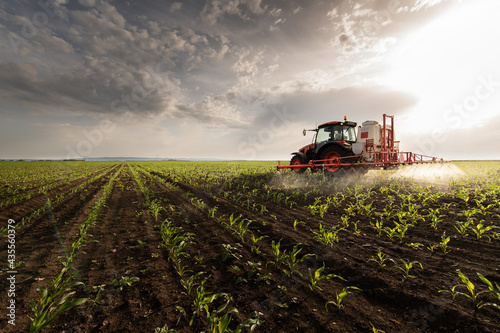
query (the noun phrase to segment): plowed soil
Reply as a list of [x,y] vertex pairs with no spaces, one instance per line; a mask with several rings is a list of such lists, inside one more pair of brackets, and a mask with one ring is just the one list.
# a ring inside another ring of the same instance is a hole
[[[351,216],[349,226],[338,232],[338,241],[329,246],[315,237],[321,227],[328,229],[338,225],[354,198],[348,197],[336,207],[330,206],[322,217],[312,214],[308,206],[314,203],[314,195],[304,199],[304,189],[279,189],[268,174],[252,175],[253,188],[228,187],[224,184],[210,187],[201,180],[189,183],[168,170],[151,172],[136,166],[139,174],[154,199],[163,207],[156,220],[149,211],[147,202],[129,167],[125,164],[97,221],[90,229],[91,241],[85,245],[73,264],[77,278],[85,285],[78,288],[75,297],[90,297],[85,304],[62,313],[46,331],[64,332],[150,332],[165,325],[180,332],[208,331],[206,315],[196,316],[191,325],[196,289],[206,277],[204,288],[210,292],[231,294],[230,307],[237,308],[229,328],[234,329],[249,318],[260,317],[261,323],[254,332],[371,332],[375,328],[388,332],[500,332],[500,310],[489,305],[477,309],[469,298],[441,291],[462,283],[457,274],[458,269],[473,281],[479,291],[486,289],[476,273],[480,273],[490,280],[500,284],[500,238],[484,236],[479,239],[471,231],[467,237],[461,237],[455,228],[457,221],[464,221],[463,210],[477,208],[477,204],[446,195],[423,204],[416,201],[423,213],[439,208],[441,221],[435,231],[424,214],[414,227],[410,227],[403,239],[391,238],[383,231],[379,236],[373,225],[378,219],[375,213],[385,210],[390,193],[381,191],[375,186],[369,198],[375,211],[370,215],[358,214]],[[6,315],[0,316],[0,327],[7,332],[24,332],[29,330],[31,312],[29,302],[40,298],[39,286],[47,286],[63,267],[57,258],[63,257],[78,233],[78,225],[84,220],[117,166],[106,175],[79,192],[70,195],[16,233],[16,261],[21,261],[16,278],[16,326],[8,325]],[[180,277],[167,249],[162,245],[161,224],[167,219],[186,232],[193,234],[184,263],[188,272],[183,278],[202,272],[189,296],[180,282]],[[286,263],[277,267],[271,244],[281,241],[281,250],[290,254],[295,246],[301,249],[298,258],[311,254],[296,266],[292,275]],[[1,212],[2,220],[13,218],[19,220],[44,203],[40,197]],[[500,226],[500,206],[491,198],[481,204],[490,207],[486,213],[475,215],[476,224],[482,219],[486,225]],[[266,191],[292,196],[294,191],[300,191],[291,208],[263,196]],[[309,271],[313,273],[324,265],[323,276],[334,274],[338,276],[318,282],[319,287],[311,291]],[[123,277],[136,277],[140,280],[119,290],[112,282]],[[0,301],[5,310],[7,297],[6,273],[2,273]],[[340,309],[332,303],[345,287],[356,287],[342,301]],[[237,224],[245,219],[251,222],[242,240],[237,234]],[[370,259],[377,255],[379,247],[388,259],[383,267]],[[450,237],[446,254],[440,247],[443,234]],[[405,278],[402,263],[416,261]],[[483,303],[496,301],[489,293],[478,296]],[[227,226],[232,215],[242,217],[231,229]],[[263,238],[257,242],[259,250],[252,248],[251,234]],[[59,187],[50,196],[67,191],[67,187]],[[403,200],[395,196],[393,206],[400,206]],[[7,254],[6,242],[2,242],[1,253]],[[458,286],[457,290],[467,294],[467,288]],[[222,296],[213,305],[221,305]],[[385,221],[386,226],[393,226],[392,221]]]

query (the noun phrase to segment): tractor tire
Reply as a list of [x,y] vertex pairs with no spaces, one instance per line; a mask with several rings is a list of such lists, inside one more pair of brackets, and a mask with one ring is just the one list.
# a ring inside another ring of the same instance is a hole
[[[333,164],[335,165],[325,167],[325,174],[331,176],[340,177],[344,176],[348,172],[351,167],[336,165],[334,164],[340,164],[341,161],[340,158],[353,155],[353,153],[334,146],[326,148],[321,154],[321,160],[324,160],[325,164]],[[343,161],[347,162],[345,159]]]
[[[290,162],[290,165],[300,165],[307,164],[309,161],[305,155],[295,154],[292,158]],[[301,168],[291,168],[290,170],[294,173],[302,174],[303,173],[308,169],[304,167]]]

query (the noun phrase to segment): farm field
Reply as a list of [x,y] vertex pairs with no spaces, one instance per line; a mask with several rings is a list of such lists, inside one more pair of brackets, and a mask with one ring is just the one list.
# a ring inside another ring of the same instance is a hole
[[[207,162],[156,161],[152,162],[0,162],[0,199],[2,271],[0,328],[6,332],[47,331],[70,332],[481,332],[500,332],[500,161],[453,162],[464,174],[414,179],[400,176],[407,173],[396,171],[372,171],[360,178],[334,179],[317,174],[276,174],[276,162]],[[15,298],[15,326],[9,324],[7,305]],[[15,296],[8,296],[10,285],[7,279],[15,271]],[[15,249],[15,257],[8,257],[9,249]]]

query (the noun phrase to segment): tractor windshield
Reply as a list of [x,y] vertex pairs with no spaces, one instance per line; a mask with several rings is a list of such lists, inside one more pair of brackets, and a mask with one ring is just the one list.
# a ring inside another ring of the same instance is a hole
[[356,142],[356,136],[354,127],[348,126],[335,125],[331,126],[323,127],[319,129],[316,138],[316,143],[319,144],[325,143],[329,141],[339,141]]

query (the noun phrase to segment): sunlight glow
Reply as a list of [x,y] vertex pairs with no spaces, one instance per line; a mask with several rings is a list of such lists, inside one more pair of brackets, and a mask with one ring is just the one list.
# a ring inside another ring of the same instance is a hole
[[[479,124],[494,115],[498,115],[498,98],[493,97],[500,95],[500,87],[492,87],[498,91],[486,90],[490,87],[477,88],[486,80],[500,83],[500,69],[497,62],[500,57],[500,45],[498,36],[500,31],[500,21],[496,18],[500,10],[500,2],[488,0],[469,2],[441,16],[401,42],[400,45],[388,59],[389,73],[381,80],[387,85],[410,92],[419,98],[420,102],[409,115],[413,127],[418,128],[430,119],[436,119],[436,114],[441,116],[441,127],[457,128]],[[478,90],[482,95],[481,105],[472,105],[474,111],[463,117],[472,118],[465,122],[446,120],[445,114],[449,115],[449,119],[453,119],[451,109],[455,105],[474,101],[466,99],[475,95]]]

